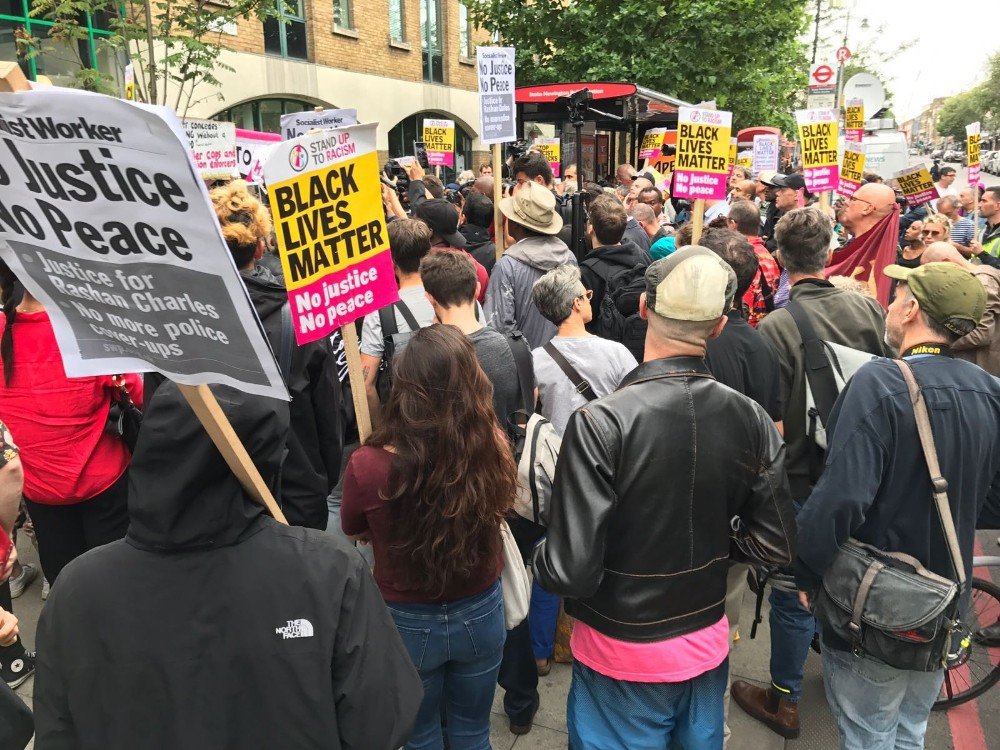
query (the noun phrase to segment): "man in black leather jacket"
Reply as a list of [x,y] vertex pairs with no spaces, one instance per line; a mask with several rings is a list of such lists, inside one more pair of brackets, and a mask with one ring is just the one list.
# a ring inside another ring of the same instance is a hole
[[568,716],[571,745],[576,748],[669,746],[675,736],[691,749],[722,747],[723,699],[728,669],[728,628],[724,613],[727,573],[731,559],[786,566],[794,556],[794,520],[784,465],[784,445],[772,421],[759,405],[715,381],[703,361],[706,341],[721,332],[736,288],[736,274],[718,256],[703,247],[687,247],[649,266],[640,311],[649,322],[644,361],[612,395],[591,402],[573,414],[562,442],[551,501],[549,531],[534,555],[535,577],[546,590],[566,597],[566,611],[578,620],[572,641],[575,661]]

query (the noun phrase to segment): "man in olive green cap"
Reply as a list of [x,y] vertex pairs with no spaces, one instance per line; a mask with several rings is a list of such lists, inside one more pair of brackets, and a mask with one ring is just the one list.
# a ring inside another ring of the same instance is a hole
[[[799,539],[796,579],[804,607],[812,603],[841,545],[850,537],[885,551],[911,555],[936,574],[956,581],[946,540],[934,505],[930,473],[920,444],[909,390],[895,361],[877,357],[859,369],[838,397],[829,426],[825,471],[797,517]],[[994,516],[1000,489],[1000,381],[974,364],[951,357],[950,345],[977,326],[987,297],[981,283],[968,270],[952,263],[938,262],[911,269],[890,264],[883,272],[899,282],[886,319],[886,341],[909,365],[927,403],[935,443],[967,580],[970,576],[977,519]],[[923,746],[929,712],[942,687],[944,669],[928,672],[896,669],[865,654],[853,655],[850,645],[825,626],[822,653],[827,700],[838,723],[842,747],[876,750]],[[826,609],[821,606],[817,614],[822,623]],[[959,652],[948,659],[963,659]]]

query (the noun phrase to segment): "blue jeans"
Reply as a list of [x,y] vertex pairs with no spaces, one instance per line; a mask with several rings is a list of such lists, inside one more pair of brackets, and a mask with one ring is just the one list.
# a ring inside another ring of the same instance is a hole
[[451,750],[488,750],[491,710],[506,632],[501,588],[499,581],[484,592],[475,596],[446,603],[387,603],[403,642],[423,682],[424,695],[411,738],[406,748],[439,750],[443,747],[442,710],[446,720],[449,743]]
[[[785,592],[772,588],[769,598],[770,610],[769,618],[771,646],[770,669],[772,684],[784,699],[797,703],[800,697],[804,675],[804,667],[814,635],[819,632],[818,622],[813,615],[802,607],[797,592]],[[805,501],[795,499],[793,505],[797,515]]]
[[852,653],[828,647],[823,650],[823,671],[827,700],[838,726],[842,750],[923,750],[925,733],[931,708],[940,692],[945,671],[925,672],[901,670],[866,657],[855,657]]
[[552,657],[554,653],[554,643],[560,603],[560,597],[544,590],[537,582],[533,581],[528,619],[533,652],[535,659],[547,659]]
[[718,750],[723,747],[724,717],[723,696],[727,686],[728,659],[718,667],[691,680],[678,683],[640,683],[617,680],[601,674],[575,660],[573,667],[573,677],[568,701],[567,716],[571,750],[660,750],[671,747],[672,742],[690,750]]

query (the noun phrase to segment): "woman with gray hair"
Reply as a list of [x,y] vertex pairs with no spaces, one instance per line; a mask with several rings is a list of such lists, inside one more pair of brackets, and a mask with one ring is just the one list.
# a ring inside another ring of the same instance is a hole
[[[585,328],[594,316],[591,303],[592,292],[584,287],[578,265],[558,265],[538,279],[533,286],[533,300],[541,315],[558,327],[557,335],[547,344],[533,351],[533,360],[542,415],[550,421],[560,436],[564,433],[571,413],[591,399],[606,396],[617,388],[622,379],[637,366],[636,360],[625,346],[617,342],[591,335]],[[559,599],[534,584],[529,615],[529,627],[538,673],[543,676],[549,673],[554,649],[554,638]],[[584,380],[589,388],[577,387]]]

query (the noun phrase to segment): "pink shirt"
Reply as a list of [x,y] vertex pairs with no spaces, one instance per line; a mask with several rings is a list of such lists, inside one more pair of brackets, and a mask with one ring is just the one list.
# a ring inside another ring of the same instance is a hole
[[588,667],[610,678],[626,681],[645,683],[661,682],[672,683],[687,681],[718,667],[729,655],[729,625],[725,614],[717,623],[694,632],[659,642],[626,642],[609,637],[579,621],[575,621],[571,641],[572,656]]

